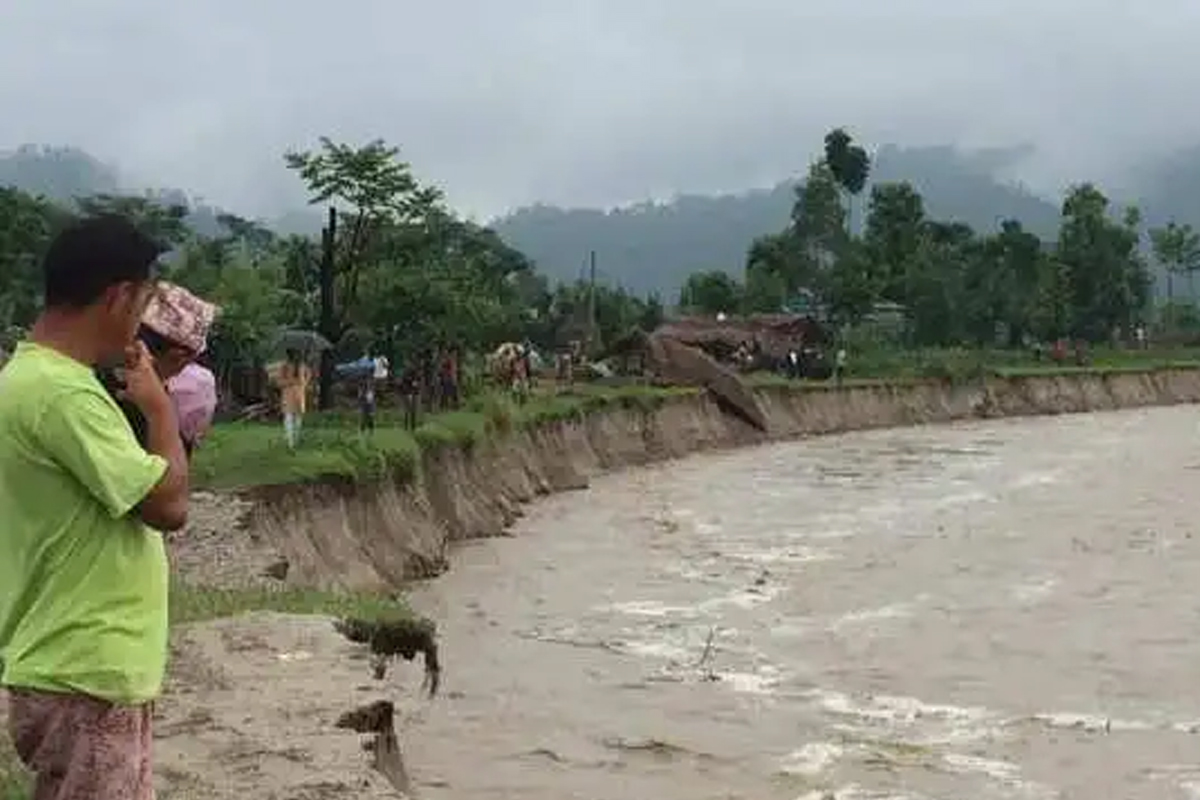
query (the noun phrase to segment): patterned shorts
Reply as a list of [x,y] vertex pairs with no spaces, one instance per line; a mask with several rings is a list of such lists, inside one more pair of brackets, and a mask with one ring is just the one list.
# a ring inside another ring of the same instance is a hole
[[34,800],[154,800],[151,752],[152,704],[121,706],[83,695],[49,693],[9,688],[9,722],[10,734],[18,754],[35,779]]

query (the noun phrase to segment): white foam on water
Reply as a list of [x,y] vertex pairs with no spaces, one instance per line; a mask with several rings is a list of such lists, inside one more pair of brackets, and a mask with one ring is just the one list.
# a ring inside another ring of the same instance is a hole
[[857,699],[840,692],[824,689],[806,691],[802,696],[814,702],[826,712],[850,721],[865,723],[866,727],[851,725],[834,726],[852,735],[872,734],[877,735],[880,729],[893,733],[901,729],[908,731],[907,737],[915,746],[953,746],[966,745],[993,738],[998,734],[998,715],[986,708],[931,704],[909,697],[880,696]]
[[911,603],[898,603],[876,608],[855,610],[839,617],[827,626],[830,632],[840,632],[842,629],[860,624],[892,619],[908,618],[913,615]]
[[829,529],[809,532],[805,535],[809,538],[819,540],[834,540],[850,538],[855,535],[855,530],[844,528],[831,528]]
[[1078,730],[1089,732],[1142,732],[1154,730],[1159,727],[1151,723],[1133,720],[1121,720],[1094,714],[1086,714],[1067,712],[1035,713],[1030,719],[1051,728]]
[[730,686],[733,691],[744,694],[765,695],[771,695],[775,694],[782,677],[781,672],[775,667],[768,665],[764,665],[755,672],[726,672],[718,671],[714,673],[722,682]]
[[1011,592],[1015,600],[1021,603],[1030,604],[1036,603],[1053,593],[1059,582],[1056,577],[1051,576],[1022,583],[1012,587]]
[[830,790],[817,790],[806,792],[795,800],[927,800],[927,796],[908,792],[900,793],[888,791],[869,790],[857,784],[849,784]]
[[846,750],[842,745],[826,742],[812,742],[789,754],[782,759],[780,769],[783,773],[791,775],[799,775],[811,778],[818,776],[827,770],[845,755]]
[[593,607],[598,611],[606,611],[634,616],[660,618],[675,616],[695,617],[698,613],[697,607],[693,606],[670,605],[655,601],[626,601]]
[[935,508],[943,508],[980,503],[995,502],[996,498],[992,495],[978,490],[964,492],[944,495],[930,504]]
[[703,612],[711,612],[724,607],[734,607],[742,609],[751,609],[768,603],[775,599],[786,591],[785,586],[768,584],[763,586],[736,591],[730,594],[709,599],[698,604],[697,609]]
[[661,640],[624,641],[616,646],[629,654],[642,657],[659,659],[674,662],[695,661],[698,656],[695,650]]
[[1062,470],[1051,470],[1047,471],[1036,471],[1023,474],[1010,483],[1011,487],[1016,489],[1029,488],[1040,486],[1051,485],[1059,483],[1063,472]]
[[840,555],[824,550],[802,546],[782,546],[760,550],[729,553],[725,555],[729,558],[759,564],[797,564],[828,561],[840,559]]
[[1012,781],[1020,775],[1020,767],[1009,762],[956,753],[947,753],[942,756],[943,761],[948,769],[955,772],[981,774],[1000,781]]
[[1058,792],[1050,787],[1026,780],[1021,775],[1021,767],[1009,762],[969,755],[948,752],[941,757],[946,769],[956,773],[976,774],[984,776],[1008,790],[1016,792],[1018,796],[1032,800],[1052,800],[1060,796]]
[[949,721],[978,722],[994,717],[994,713],[985,708],[926,703],[916,698],[904,696],[878,695],[871,700],[875,707],[885,711],[897,719],[908,721],[930,718]]

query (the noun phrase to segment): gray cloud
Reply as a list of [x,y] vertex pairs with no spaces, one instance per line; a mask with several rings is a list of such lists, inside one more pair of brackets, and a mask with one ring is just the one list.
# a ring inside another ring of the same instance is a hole
[[976,0],[842,0],[817,4],[800,0],[443,0],[353,0],[336,6],[304,0],[181,0],[170,4],[150,0],[7,0],[0,28],[0,147],[29,141],[76,144],[120,165],[131,180],[184,187],[223,205],[263,214],[303,201],[298,187],[282,167],[282,150],[312,144],[323,134],[356,142],[379,136],[399,145],[423,177],[443,185],[457,206],[483,216],[534,200],[578,204],[606,204],[685,191],[735,190],[802,171],[827,128],[846,124],[867,143],[1001,145],[1030,141],[1038,148],[1019,172],[1030,185],[1049,191],[1077,178],[1115,179],[1132,160],[1200,139],[1200,115],[1185,101],[1200,63],[1190,40],[1200,24],[1200,4],[1190,0],[1009,0],[1006,4]]

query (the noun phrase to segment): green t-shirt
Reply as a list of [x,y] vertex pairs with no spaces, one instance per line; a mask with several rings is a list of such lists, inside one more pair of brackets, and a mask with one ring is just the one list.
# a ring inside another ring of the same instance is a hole
[[138,443],[125,416],[89,367],[46,347],[23,342],[0,373],[0,657],[5,665],[0,684],[41,690],[82,693],[117,703],[132,704],[152,699],[160,692],[166,666],[168,622],[168,566],[163,539],[131,513],[163,476],[168,466],[163,458],[147,453]]

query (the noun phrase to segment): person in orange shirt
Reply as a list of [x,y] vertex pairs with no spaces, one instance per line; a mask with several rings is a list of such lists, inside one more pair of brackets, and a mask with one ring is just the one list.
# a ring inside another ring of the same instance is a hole
[[308,393],[312,378],[312,371],[297,350],[288,350],[286,360],[279,372],[278,384],[281,391],[281,404],[286,442],[289,448],[295,449],[299,442],[303,417],[306,411]]

